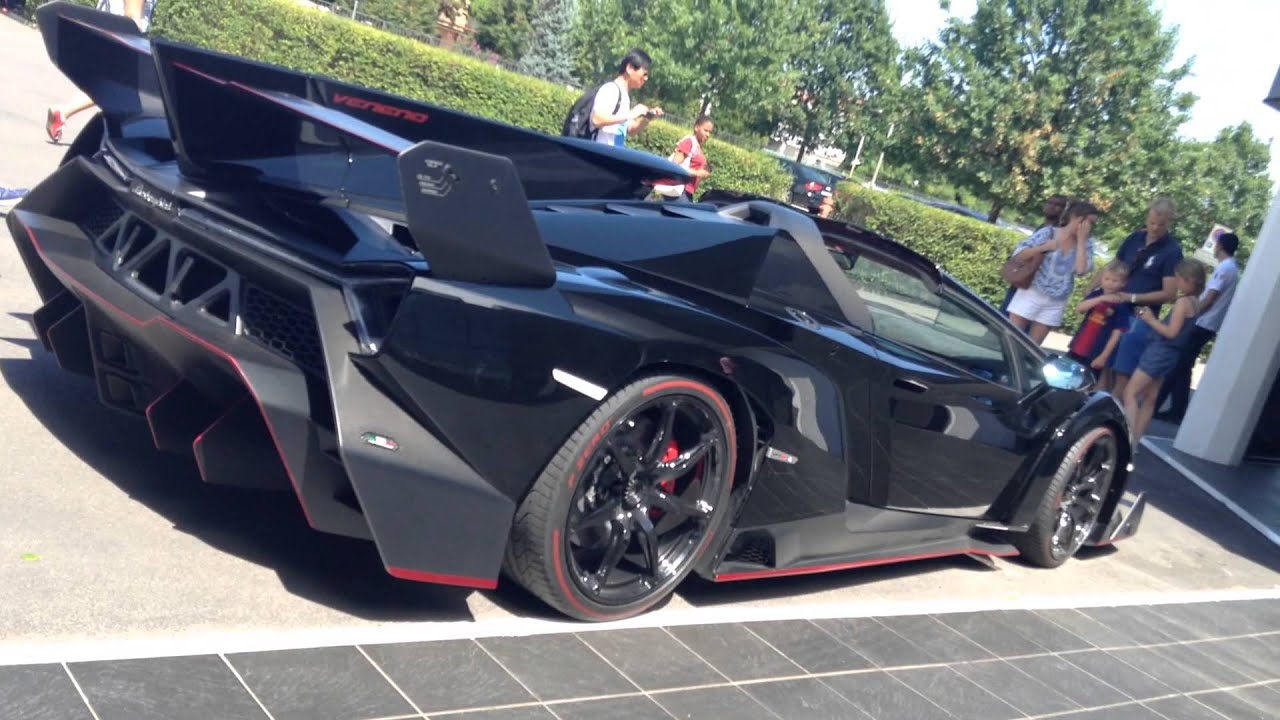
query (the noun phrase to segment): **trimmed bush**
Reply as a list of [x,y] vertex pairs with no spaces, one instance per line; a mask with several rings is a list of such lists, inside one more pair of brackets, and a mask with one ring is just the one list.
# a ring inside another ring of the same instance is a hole
[[[843,183],[837,188],[835,215],[893,239],[929,258],[996,308],[1002,303],[1008,286],[1000,276],[1000,269],[1014,248],[1024,237],[1020,233],[932,207],[891,193],[869,190],[856,183]],[[1089,278],[1077,279],[1075,292],[1068,301],[1063,324],[1056,332],[1073,335],[1082,317],[1073,309],[1082,297]]]
[[[564,117],[578,95],[568,88],[514,73],[478,60],[386,32],[286,0],[166,0],[157,6],[152,28],[156,35],[222,52],[326,76],[556,135]],[[705,147],[714,174],[700,185],[700,190],[718,187],[782,198],[790,184],[789,174],[774,160],[761,152],[736,147],[712,138]],[[656,120],[644,132],[629,138],[631,146],[666,157],[689,130]]]

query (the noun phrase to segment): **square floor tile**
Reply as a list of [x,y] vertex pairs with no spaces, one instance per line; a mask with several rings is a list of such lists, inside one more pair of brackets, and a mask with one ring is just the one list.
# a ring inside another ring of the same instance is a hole
[[1160,629],[1154,621],[1142,612],[1141,608],[1134,606],[1105,607],[1085,608],[1080,611],[1106,626],[1119,628],[1140,645],[1149,645],[1173,642],[1180,639]]
[[1043,653],[1048,652],[1042,645],[1012,629],[997,612],[982,612],[954,613],[934,615],[936,619],[996,655],[1002,657]]
[[746,627],[807,671],[813,673],[848,671],[874,667],[873,663],[811,622],[804,620],[790,620],[771,622],[748,623]]
[[265,714],[219,656],[198,656],[100,661],[68,664],[69,668],[100,720],[143,720],[179,717],[226,718],[230,720],[263,720]]
[[923,649],[939,662],[948,663],[993,658],[991,653],[930,616],[926,615],[905,615],[877,618],[879,623]]
[[948,720],[951,715],[898,679],[883,671],[824,677],[822,681],[863,712],[877,720]]
[[1044,684],[1083,708],[1088,708],[1125,702],[1131,699],[1120,692],[1108,686],[1100,679],[1091,675],[1060,657],[1055,656],[1009,659],[1010,664]]
[[541,700],[556,700],[638,692],[638,688],[618,672],[576,636],[568,633],[525,637],[501,637],[481,638],[476,641],[491,653],[508,671],[518,679]]
[[1177,614],[1167,609],[1172,606],[1160,605],[1145,605],[1132,608],[1148,625],[1178,641],[1187,641],[1205,639],[1217,636],[1193,624],[1188,624],[1181,621]]
[[1118,648],[1141,644],[1124,633],[1122,628],[1104,624],[1093,618],[1075,609],[1050,609],[1035,611],[1038,615],[1060,626],[1098,648]]
[[1223,720],[1223,716],[1205,705],[1198,702],[1192,697],[1181,695],[1175,697],[1144,702],[1145,706],[1155,711],[1168,720]]
[[1053,720],[1166,720],[1152,710],[1140,704],[1128,704],[1117,706],[1077,712],[1064,715],[1055,716]]
[[354,646],[236,654],[226,657],[276,720],[351,720],[412,714],[414,710],[378,671]]
[[1081,705],[1072,701],[1053,689],[1020,671],[1005,661],[992,661],[955,664],[950,667],[966,678],[1028,715],[1036,715],[1080,709]]
[[1108,684],[1131,698],[1138,700],[1176,694],[1174,689],[1136,668],[1103,651],[1097,650],[1080,653],[1073,653],[1062,656],[1067,661]]
[[1157,653],[1200,673],[1214,683],[1214,687],[1230,687],[1251,683],[1258,680],[1238,667],[1230,666],[1213,659],[1200,649],[1200,644],[1194,645],[1174,645],[1154,649]]
[[1275,658],[1255,652],[1256,643],[1252,642],[1256,638],[1233,638],[1233,639],[1198,642],[1190,646],[1197,652],[1205,656],[1218,665],[1225,666],[1255,682],[1264,682],[1280,678],[1280,664]]
[[1238,618],[1234,618],[1230,612],[1223,612],[1225,603],[1209,603],[1149,605],[1148,610],[1184,628],[1184,634],[1192,637],[1187,639],[1203,639],[1223,637],[1249,633],[1254,631],[1242,628]]
[[873,720],[825,684],[817,679],[796,679],[792,680],[742,685],[742,689],[781,718],[789,720]]
[[425,713],[498,706],[529,702],[536,699],[478,645],[470,640],[369,645],[362,648],[378,667]]
[[1234,720],[1273,720],[1280,715],[1280,695],[1270,692],[1266,687],[1254,687],[1229,691],[1198,694],[1192,696],[1199,702]]
[[806,671],[739,624],[718,624],[714,625],[678,626],[667,628],[670,633],[700,657],[729,678],[736,681],[774,677],[803,675]]
[[0,709],[12,717],[33,720],[91,720],[92,716],[62,666],[57,664],[44,664],[0,667]]
[[986,720],[1001,720],[1024,717],[1023,713],[983,688],[975,684],[948,667],[939,667],[892,671],[892,675],[902,681],[937,705],[959,718],[982,718]]
[[1052,652],[1060,652],[1094,648],[1092,644],[1061,626],[1048,620],[1035,611],[1027,610],[1008,610],[1000,612],[1006,625],[1023,636],[1030,638]]
[[556,720],[556,716],[544,707],[540,705],[512,708],[472,711],[444,716],[451,720]]
[[653,700],[662,706],[673,716],[682,720],[724,720],[728,718],[735,720],[780,720],[780,718],[738,687],[719,687],[658,693],[652,695]]
[[937,662],[928,652],[872,619],[866,618],[832,619],[816,620],[815,624],[883,669],[915,665],[933,664]]
[[652,690],[695,686],[725,682],[727,679],[661,628],[598,631],[579,633],[579,638],[609,660],[612,665],[642,689]]
[[1200,673],[1157,653],[1154,649],[1144,648],[1121,649],[1108,652],[1116,658],[1142,671],[1179,692],[1190,692],[1207,689],[1214,687],[1214,683]]
[[560,720],[671,720],[673,716],[652,700],[643,696],[632,696],[571,703],[557,703],[549,707]]

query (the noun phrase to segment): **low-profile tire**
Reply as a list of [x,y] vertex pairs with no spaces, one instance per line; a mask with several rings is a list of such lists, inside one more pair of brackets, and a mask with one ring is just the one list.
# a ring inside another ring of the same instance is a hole
[[1040,502],[1033,523],[1027,532],[1013,536],[1012,540],[1024,559],[1038,566],[1052,568],[1060,566],[1076,553],[1094,530],[1114,478],[1119,456],[1119,444],[1115,432],[1107,427],[1096,427],[1083,434],[1068,451]]
[[504,572],[546,603],[567,615],[585,621],[609,621],[640,614],[668,596],[693,568],[726,521],[737,449],[733,417],[724,397],[705,382],[687,377],[667,375],[643,378],[614,393],[583,422],[540,475],[517,510],[504,561]]

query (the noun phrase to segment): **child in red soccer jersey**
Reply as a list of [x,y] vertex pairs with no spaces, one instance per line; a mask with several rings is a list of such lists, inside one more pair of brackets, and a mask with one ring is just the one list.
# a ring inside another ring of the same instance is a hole
[[1100,287],[1092,292],[1076,307],[1077,311],[1087,313],[1069,346],[1068,353],[1070,357],[1092,368],[1100,374],[1099,390],[1111,387],[1111,373],[1107,367],[1108,361],[1130,323],[1133,310],[1131,304],[1110,302],[1106,298],[1120,292],[1124,287],[1129,275],[1129,269],[1125,263],[1119,260],[1113,260],[1103,270]]

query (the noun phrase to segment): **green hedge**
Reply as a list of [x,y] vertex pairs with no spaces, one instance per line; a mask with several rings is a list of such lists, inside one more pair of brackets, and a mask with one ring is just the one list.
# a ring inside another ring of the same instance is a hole
[[[231,54],[327,76],[556,135],[577,94],[566,88],[499,68],[485,62],[379,30],[286,0],[166,0],[157,4],[152,30],[156,35]],[[782,198],[790,184],[789,175],[771,157],[712,139],[704,146],[714,172],[699,188],[719,187]],[[632,146],[666,157],[687,130],[661,121],[651,123],[647,130],[629,139]]]
[[[893,239],[933,260],[946,271],[998,309],[1009,287],[1000,276],[1000,269],[1016,244],[1025,237],[1020,233],[932,207],[892,193],[869,190],[856,183],[842,183],[837,190],[835,214],[843,218]],[[1078,326],[1081,316],[1073,309],[1080,300],[1088,281],[1077,280],[1075,291],[1068,303],[1062,326],[1056,331],[1071,335]]]

